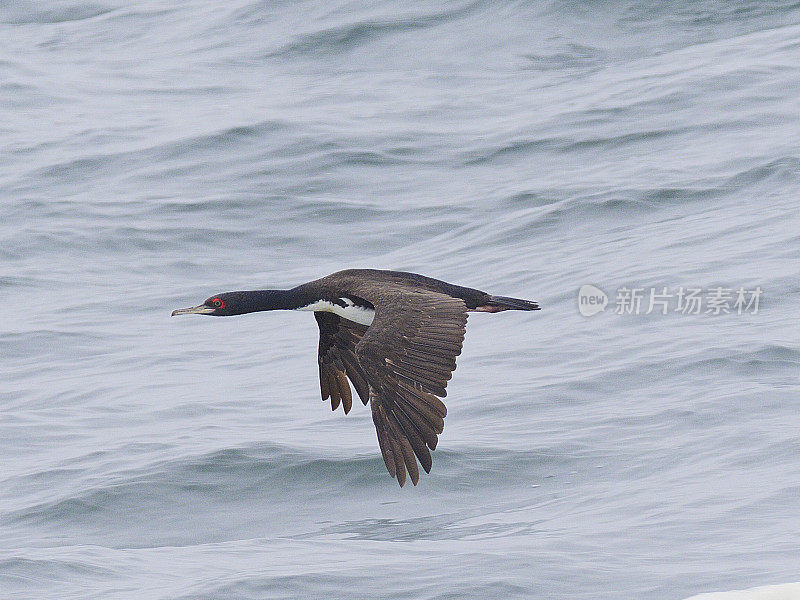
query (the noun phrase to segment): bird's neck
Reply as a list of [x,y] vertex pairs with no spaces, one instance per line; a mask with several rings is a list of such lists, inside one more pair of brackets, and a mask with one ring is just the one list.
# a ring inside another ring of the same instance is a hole
[[254,312],[276,310],[293,310],[309,304],[310,300],[305,293],[295,288],[288,290],[258,290],[237,292],[241,295],[238,304],[241,308],[241,314]]

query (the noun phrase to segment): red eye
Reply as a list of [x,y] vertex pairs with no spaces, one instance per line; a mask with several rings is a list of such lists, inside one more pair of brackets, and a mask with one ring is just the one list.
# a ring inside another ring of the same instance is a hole
[[218,298],[215,298],[211,300],[211,302],[215,308],[224,308],[225,306],[225,302]]

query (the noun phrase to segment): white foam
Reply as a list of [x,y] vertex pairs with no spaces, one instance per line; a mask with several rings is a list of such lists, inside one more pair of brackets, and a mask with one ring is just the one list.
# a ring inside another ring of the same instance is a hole
[[748,589],[723,592],[716,592],[704,593],[690,597],[684,600],[800,600],[800,583],[789,583],[783,584],[762,586]]

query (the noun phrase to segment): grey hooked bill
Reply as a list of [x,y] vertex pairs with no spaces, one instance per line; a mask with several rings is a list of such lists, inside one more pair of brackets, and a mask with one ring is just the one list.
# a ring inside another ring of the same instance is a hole
[[184,314],[207,314],[212,312],[216,309],[203,305],[198,306],[174,310],[170,315],[173,316]]

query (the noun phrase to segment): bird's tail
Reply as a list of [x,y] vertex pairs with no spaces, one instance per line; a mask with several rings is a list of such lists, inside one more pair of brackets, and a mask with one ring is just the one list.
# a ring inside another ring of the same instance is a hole
[[521,299],[499,296],[489,296],[486,306],[495,307],[498,311],[507,310],[526,310],[524,311],[541,310],[537,302]]

